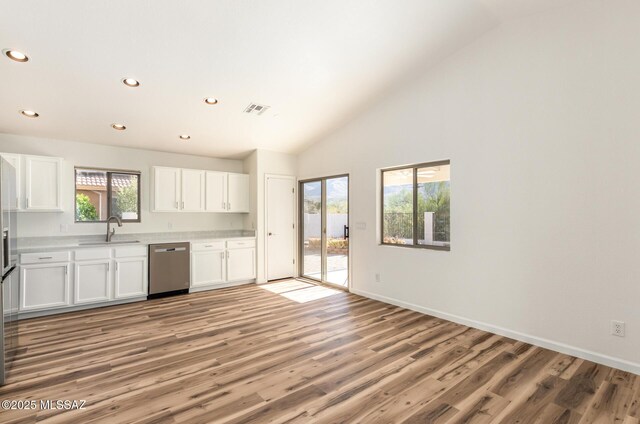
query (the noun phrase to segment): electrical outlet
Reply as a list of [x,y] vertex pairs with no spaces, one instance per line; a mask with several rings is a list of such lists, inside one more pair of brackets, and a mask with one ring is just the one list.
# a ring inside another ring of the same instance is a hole
[[615,336],[621,337],[625,337],[625,331],[626,333],[625,322],[612,320],[611,323],[611,334]]
[[379,283],[381,280],[380,273],[375,273],[375,281]]
[[60,224],[60,232],[63,233],[67,233],[68,231],[68,224]]

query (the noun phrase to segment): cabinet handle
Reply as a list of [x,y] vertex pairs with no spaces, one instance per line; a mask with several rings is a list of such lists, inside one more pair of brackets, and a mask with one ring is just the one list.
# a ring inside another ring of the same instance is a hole
[[182,201],[181,204],[181,208],[184,209],[184,201]]
[[28,197],[26,197],[26,207],[29,208],[30,206],[30,198]]
[[118,262],[115,262],[115,269],[117,273],[118,270]]
[[225,204],[225,202],[222,202],[222,209],[226,209]]
[[39,257],[39,261],[40,260],[52,259],[52,257],[50,256],[46,257]]
[[229,259],[229,255],[230,257],[229,252],[227,249],[226,254],[226,258]]
[[227,210],[230,210],[231,209],[230,202],[227,204]]
[[68,267],[70,266],[66,265],[65,268],[65,275],[68,275]]
[[224,259],[225,254],[223,253],[225,252],[220,252],[220,255],[221,259]]
[[179,208],[179,204],[177,200],[175,203],[175,208],[178,209]]

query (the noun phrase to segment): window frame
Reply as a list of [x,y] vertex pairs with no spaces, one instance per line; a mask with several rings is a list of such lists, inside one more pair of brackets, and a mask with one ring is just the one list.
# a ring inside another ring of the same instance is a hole
[[105,168],[86,166],[75,166],[73,175],[74,181],[74,191],[73,195],[74,211],[74,223],[84,224],[101,223],[106,223],[108,220],[84,221],[79,221],[76,219],[77,215],[77,203],[76,199],[77,193],[77,174],[78,170],[85,171],[92,171],[105,172],[107,176],[107,184],[106,188],[107,194],[107,214],[109,218],[111,216],[112,200],[112,174],[120,174],[135,175],[138,177],[137,182],[137,203],[138,219],[121,219],[122,223],[141,223],[141,173],[140,171]]
[[[446,165],[451,165],[451,160],[443,160],[406,165],[380,169],[380,232],[379,245],[406,248],[412,248],[432,250],[447,251],[451,250],[450,244],[445,246],[422,244],[418,244],[418,180],[417,173],[418,169]],[[384,243],[384,176],[385,172],[398,171],[400,170],[411,170],[413,183],[412,192],[413,207],[412,218],[413,218],[412,225],[413,244],[410,245],[404,244]]]

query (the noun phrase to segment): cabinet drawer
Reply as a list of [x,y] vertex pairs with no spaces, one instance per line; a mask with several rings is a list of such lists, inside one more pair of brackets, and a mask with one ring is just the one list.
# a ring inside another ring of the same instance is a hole
[[68,262],[70,259],[70,251],[59,251],[57,252],[48,252],[36,253],[20,254],[20,263],[23,264],[52,263],[53,262]]
[[134,257],[147,256],[148,248],[147,246],[128,246],[126,247],[122,247],[114,248],[114,257],[119,258]]
[[192,251],[196,251],[217,250],[224,250],[225,248],[225,242],[223,241],[215,241],[211,242],[202,242],[192,243]]
[[242,248],[255,247],[256,244],[255,239],[248,239],[244,240],[231,240],[227,241],[227,248],[231,249],[238,248]]
[[75,251],[75,260],[90,260],[105,259],[109,259],[111,253],[109,248],[98,248],[96,249],[83,249]]

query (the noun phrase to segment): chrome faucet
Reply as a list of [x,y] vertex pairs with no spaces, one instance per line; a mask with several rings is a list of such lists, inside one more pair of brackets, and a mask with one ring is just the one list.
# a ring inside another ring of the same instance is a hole
[[106,242],[111,242],[111,239],[115,233],[115,228],[113,229],[110,228],[111,221],[115,219],[117,221],[118,227],[122,227],[122,222],[120,218],[116,216],[110,216],[107,220],[107,229]]

